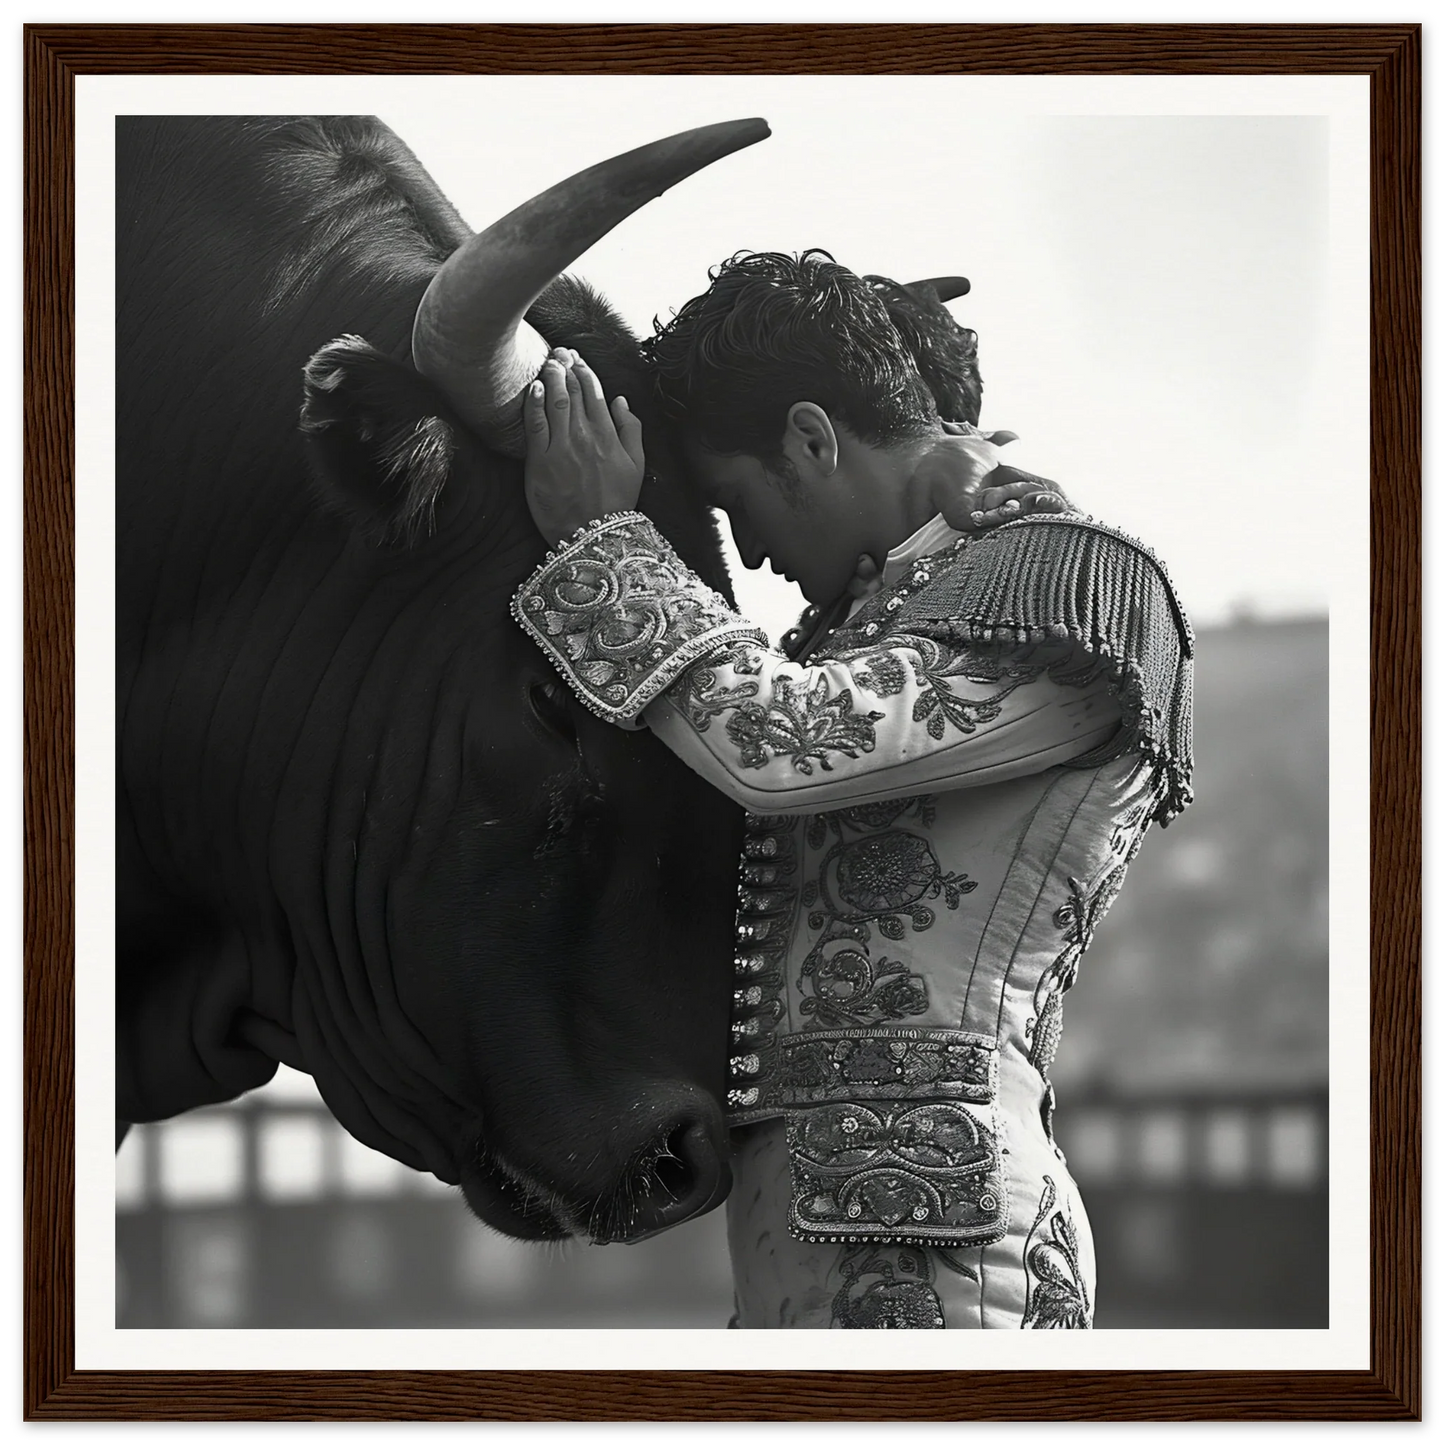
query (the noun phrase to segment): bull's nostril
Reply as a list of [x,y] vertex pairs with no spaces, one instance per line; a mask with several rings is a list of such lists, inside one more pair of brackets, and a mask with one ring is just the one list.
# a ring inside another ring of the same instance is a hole
[[690,1122],[675,1128],[667,1137],[660,1152],[650,1162],[646,1169],[649,1185],[663,1196],[662,1203],[669,1199],[679,1201],[687,1197],[692,1185],[694,1172],[690,1159],[691,1151],[686,1141],[687,1133],[695,1126]]
[[671,1127],[636,1164],[629,1189],[630,1205],[613,1225],[621,1225],[620,1236],[638,1240],[699,1215],[723,1200],[730,1178],[720,1140],[702,1119],[688,1118]]

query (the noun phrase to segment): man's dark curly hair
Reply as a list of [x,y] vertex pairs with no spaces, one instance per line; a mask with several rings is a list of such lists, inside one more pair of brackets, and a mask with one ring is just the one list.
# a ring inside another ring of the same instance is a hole
[[[897,311],[905,322],[917,307],[907,304],[907,292],[884,278],[863,278],[835,262],[829,253],[814,248],[799,255],[740,252],[711,270],[709,290],[687,302],[669,323],[654,321],[654,335],[643,343],[663,411],[710,452],[756,456],[771,470],[786,474],[781,448],[789,408],[800,399],[814,401],[861,441],[879,446],[929,435],[938,428],[938,409],[913,350],[890,311]],[[913,315],[912,325],[920,340],[926,327]]]
[[894,325],[933,397],[940,418],[977,425],[981,411],[982,383],[978,366],[976,333],[958,324],[931,286],[920,282],[908,287],[886,277],[871,275],[864,277],[882,299]]

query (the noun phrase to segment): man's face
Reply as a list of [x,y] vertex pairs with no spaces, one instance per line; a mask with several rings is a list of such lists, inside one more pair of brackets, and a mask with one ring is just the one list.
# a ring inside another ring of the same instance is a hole
[[687,448],[690,468],[708,501],[726,512],[742,564],[754,570],[768,560],[773,572],[795,582],[809,602],[828,604],[842,594],[855,572],[866,530],[845,478],[834,475],[838,484],[828,486],[824,495],[805,478],[795,481],[769,474],[758,459],[746,455],[720,456],[693,445]]

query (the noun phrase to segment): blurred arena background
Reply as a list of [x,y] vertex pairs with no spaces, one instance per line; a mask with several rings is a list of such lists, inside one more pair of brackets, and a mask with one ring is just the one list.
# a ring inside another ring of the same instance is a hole
[[[1099,1260],[1097,1327],[1325,1328],[1328,1322],[1327,1080],[1328,858],[1327,622],[1322,618],[1261,621],[1242,615],[1198,634],[1196,805],[1145,845],[1067,1000],[1064,1042],[1053,1073],[1059,1100],[1055,1129],[1089,1206]],[[272,1084],[232,1104],[132,1130],[116,1158],[117,1323],[123,1327],[725,1327],[732,1302],[722,1210],[640,1246],[532,1246],[507,1241],[474,1221],[455,1191],[356,1144],[332,1121],[307,1078],[284,1069]]]

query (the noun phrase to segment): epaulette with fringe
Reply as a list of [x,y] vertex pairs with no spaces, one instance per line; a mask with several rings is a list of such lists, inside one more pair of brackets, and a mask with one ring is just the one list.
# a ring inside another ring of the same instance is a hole
[[[1146,546],[1118,530],[1080,516],[1041,514],[1010,523],[969,541],[955,552],[935,554],[927,583],[911,588],[899,604],[869,614],[886,618],[886,634],[919,633],[943,640],[1022,645],[1069,638],[1106,661],[1126,721],[1109,743],[1073,761],[1072,766],[1096,766],[1129,750],[1138,750],[1157,763],[1163,784],[1154,820],[1167,825],[1191,800],[1194,635],[1164,565]],[[848,645],[862,610],[829,641],[832,649]],[[858,639],[875,644],[884,639],[876,633]]]

